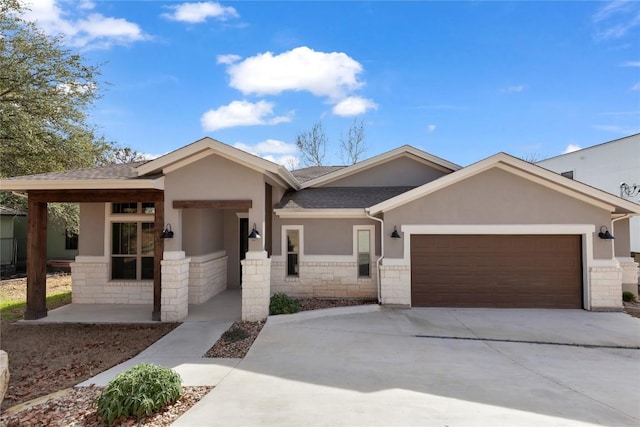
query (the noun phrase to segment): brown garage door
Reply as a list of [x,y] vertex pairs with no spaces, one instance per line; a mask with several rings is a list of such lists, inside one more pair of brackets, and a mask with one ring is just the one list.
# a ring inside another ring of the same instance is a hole
[[511,308],[582,308],[582,283],[581,236],[573,235],[412,235],[411,243],[412,305],[416,307],[488,307]]

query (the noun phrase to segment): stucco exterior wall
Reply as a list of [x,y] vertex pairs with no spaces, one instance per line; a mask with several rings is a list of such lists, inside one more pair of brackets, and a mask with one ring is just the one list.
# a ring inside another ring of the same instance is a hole
[[221,210],[209,209],[185,209],[182,214],[183,221],[182,242],[183,249],[188,256],[197,256],[219,251],[224,249],[224,232],[223,213]]
[[[273,242],[273,255],[282,255],[282,227],[286,225],[299,225],[303,226],[303,235],[304,255],[353,255],[353,227],[359,225],[367,226],[372,225],[376,226],[375,236],[379,236],[379,223],[368,218],[354,219],[294,219],[288,218],[284,219],[276,217],[274,219]],[[380,255],[380,243],[377,237],[375,239],[375,254]]]
[[[165,221],[172,224],[176,236],[183,236],[184,214],[183,210],[173,208],[173,200],[202,200],[223,199],[228,200],[251,199],[253,205],[249,212],[249,224],[255,223],[260,231],[264,230],[264,176],[258,172],[235,162],[213,154],[174,171],[168,172],[165,176]],[[182,250],[182,238],[175,238],[165,241],[165,250],[175,251]],[[262,251],[263,243],[262,239],[256,239],[250,243],[251,250]]]
[[600,225],[611,225],[610,213],[604,210],[502,170],[492,169],[435,192],[422,199],[416,200],[385,213],[384,218],[389,232],[384,232],[386,258],[400,258],[404,257],[402,244],[388,237],[394,225],[419,224],[466,224],[470,225],[489,224],[593,224],[597,227],[594,236],[593,254],[595,259],[611,259],[613,255],[612,244],[597,237]]
[[[558,173],[573,171],[573,179],[595,187],[620,197],[620,184],[624,182],[630,185],[640,184],[640,135],[634,135],[628,137],[565,154],[538,162],[537,165]],[[635,217],[631,220],[630,233],[630,249],[634,252],[640,252],[640,217]],[[629,200],[640,204],[640,195]],[[620,233],[616,233],[617,240]]]
[[80,203],[80,224],[78,248],[79,248],[79,255],[84,256],[104,256],[109,254],[104,254],[105,207],[105,203]]
[[612,243],[614,247],[615,255],[617,257],[629,257],[631,251],[630,244],[631,240],[630,229],[630,223],[629,219],[623,219],[614,222],[610,230],[615,238]]
[[425,163],[406,157],[400,157],[372,168],[367,169],[353,175],[337,180],[326,185],[328,187],[365,187],[388,186],[418,186],[434,180],[446,174],[446,172],[436,167],[427,165]]

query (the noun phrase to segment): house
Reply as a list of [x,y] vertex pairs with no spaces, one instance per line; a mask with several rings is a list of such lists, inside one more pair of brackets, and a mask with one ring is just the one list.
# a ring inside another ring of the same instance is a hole
[[267,317],[270,294],[281,291],[293,296],[377,298],[382,305],[416,306],[576,308],[590,310],[621,310],[622,283],[637,281],[637,263],[628,262],[629,239],[607,240],[603,230],[628,228],[630,216],[640,214],[640,205],[500,152],[465,168],[406,145],[348,167],[309,167],[291,172],[280,166],[207,137],[156,159],[144,162],[0,180],[1,189],[28,193],[30,214],[27,319],[46,316],[42,255],[46,240],[46,211],[48,202],[80,202],[79,254],[72,265],[74,303],[153,304],[152,319],[178,322],[188,315],[188,305],[202,303],[223,290],[242,287],[242,319],[257,320]]
[[9,276],[15,273],[18,261],[18,240],[16,236],[15,223],[17,219],[26,216],[25,213],[0,205],[0,273],[2,277]]

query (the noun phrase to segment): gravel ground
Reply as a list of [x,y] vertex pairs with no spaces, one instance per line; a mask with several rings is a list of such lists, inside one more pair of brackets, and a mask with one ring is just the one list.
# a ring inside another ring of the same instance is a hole
[[[7,413],[0,416],[0,425],[8,427],[39,427],[43,426],[96,427],[102,426],[93,404],[103,387],[80,387],[72,389],[65,395],[50,399],[43,403],[29,407],[15,414]],[[119,426],[140,426],[151,427],[168,426],[191,407],[212,389],[212,387],[183,387],[183,394],[176,403],[167,407],[161,412],[137,421],[136,419],[122,419],[115,423]]]

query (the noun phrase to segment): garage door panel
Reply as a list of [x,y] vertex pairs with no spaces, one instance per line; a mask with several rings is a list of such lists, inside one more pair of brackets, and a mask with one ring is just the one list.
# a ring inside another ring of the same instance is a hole
[[529,235],[493,235],[413,235],[411,242],[412,306],[478,307],[549,308],[582,308],[582,283],[581,238],[575,235],[549,236]]

